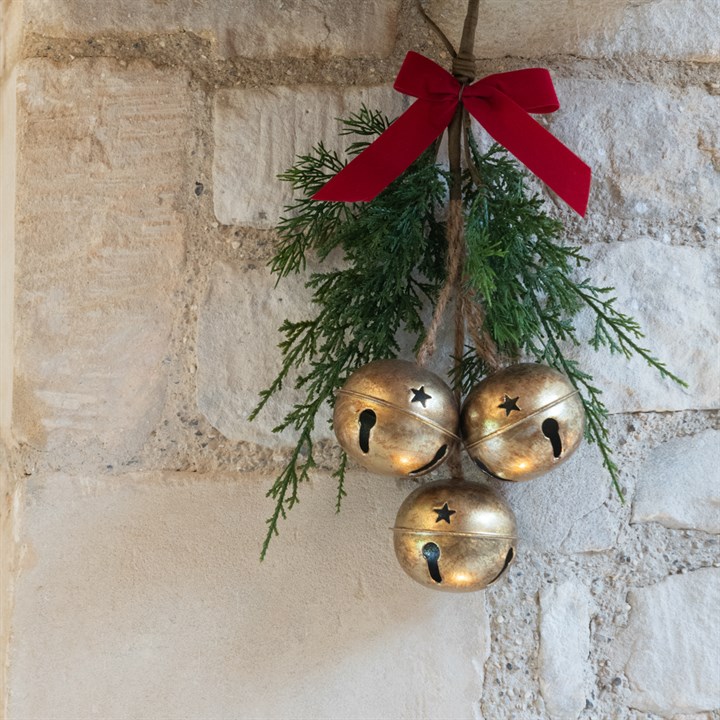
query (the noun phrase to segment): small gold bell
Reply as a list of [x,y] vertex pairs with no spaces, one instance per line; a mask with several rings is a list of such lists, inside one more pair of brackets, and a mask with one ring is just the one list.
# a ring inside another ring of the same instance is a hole
[[378,360],[365,365],[352,374],[336,396],[333,420],[334,431],[340,444],[346,452],[368,470],[379,474],[401,476],[417,476],[425,474],[440,465],[456,448],[459,443],[458,431],[459,413],[456,401],[449,387],[436,375],[411,362],[400,360]]
[[423,485],[411,493],[399,508],[394,529],[394,545],[397,558],[404,571],[417,582],[434,589],[453,592],[465,592],[483,589],[497,580],[514,560],[517,538],[515,517],[507,503],[490,488],[473,482],[453,480],[444,480]]
[[554,369],[543,365],[529,363],[515,365],[497,372],[486,378],[473,389],[466,399],[461,414],[462,434],[467,452],[481,469],[498,478],[513,481],[525,481],[544,474],[563,462],[575,451],[583,437],[585,418],[584,409],[578,392],[565,375]]

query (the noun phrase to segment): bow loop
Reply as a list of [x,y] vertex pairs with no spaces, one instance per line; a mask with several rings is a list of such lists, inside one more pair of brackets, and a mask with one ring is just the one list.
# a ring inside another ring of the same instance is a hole
[[585,214],[589,193],[591,172],[588,166],[527,113],[549,113],[559,109],[559,104],[549,72],[540,67],[490,75],[466,86],[461,86],[457,79],[430,59],[411,51],[406,57],[394,84],[396,90],[418,99],[370,145],[312,196],[314,200],[355,202],[371,200],[411,165],[449,125],[459,102],[479,122],[493,139],[502,145],[542,180],[580,215]]
[[460,83],[448,72],[438,64],[414,51],[410,51],[404,60],[393,86],[398,92],[418,98],[431,99],[437,96],[454,96],[456,99],[459,93]]

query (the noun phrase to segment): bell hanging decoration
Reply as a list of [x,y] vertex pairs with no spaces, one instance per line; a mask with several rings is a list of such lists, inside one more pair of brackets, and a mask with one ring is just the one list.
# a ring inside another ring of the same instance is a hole
[[368,470],[381,475],[420,476],[439,466],[458,446],[459,409],[451,390],[438,376],[409,361],[397,360],[378,360],[370,363],[355,371],[337,393],[333,418],[334,431],[340,444],[347,454]]
[[563,462],[575,451],[583,437],[585,418],[583,405],[579,394],[567,377],[555,369],[539,364],[528,363],[515,365],[497,372],[486,378],[471,391],[464,403],[461,415],[462,434],[467,452],[481,469],[500,479],[515,481],[525,481],[541,476]]
[[507,503],[490,488],[473,482],[454,480],[444,480],[423,485],[410,494],[399,508],[394,529],[394,545],[397,558],[402,568],[410,577],[426,587],[449,592],[466,592],[480,590],[495,582],[514,560],[517,537],[515,516]]

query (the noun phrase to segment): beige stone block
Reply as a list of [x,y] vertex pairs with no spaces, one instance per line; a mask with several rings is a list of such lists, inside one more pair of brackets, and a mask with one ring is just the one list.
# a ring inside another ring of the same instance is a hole
[[339,124],[336,119],[359,111],[363,103],[373,110],[378,109],[393,117],[399,114],[409,105],[409,100],[388,86],[342,90],[311,86],[231,89],[217,93],[214,113],[215,149],[213,168],[215,214],[221,223],[266,228],[274,227],[282,213],[283,207],[293,199],[289,185],[278,180],[277,175],[290,167],[297,156],[306,154],[321,141],[331,150],[342,150],[352,142],[353,138],[338,138]]
[[548,716],[554,720],[575,720],[584,708],[591,685],[589,681],[590,669],[588,661],[590,652],[590,598],[587,588],[575,580],[567,580],[557,585],[551,585],[542,589],[540,593],[540,642],[538,662],[540,687]]
[[150,33],[191,32],[212,38],[221,56],[259,57],[302,56],[318,53],[345,56],[388,55],[393,49],[400,0],[365,0],[361,3],[344,0],[328,3],[317,0],[242,0],[172,0],[109,2],[102,0],[24,0],[26,22],[30,31],[53,37],[74,37],[100,33],[119,32]]
[[720,193],[720,128],[716,120],[720,112],[720,96],[710,94],[702,88],[670,89],[649,84],[617,81],[556,79],[555,83],[561,105],[560,111],[546,117],[550,131],[588,163],[594,172],[587,219],[600,225],[612,221],[681,222],[693,226],[699,219],[712,217],[718,213]]
[[[277,277],[264,265],[251,264],[234,266],[218,262],[213,266],[209,286],[199,316],[197,351],[198,360],[197,387],[198,406],[210,423],[229,439],[250,441],[266,445],[295,444],[295,431],[288,429],[278,436],[272,433],[272,428],[279,424],[295,403],[304,401],[305,393],[295,391],[292,386],[297,373],[291,373],[282,390],[270,399],[260,415],[252,423],[247,418],[260,400],[260,392],[270,386],[281,369],[282,356],[278,344],[284,338],[277,330],[286,318],[294,322],[313,317],[317,312],[311,302],[311,293],[303,286],[313,267],[305,274],[288,276],[276,286]],[[332,435],[327,423],[331,414],[327,408],[318,415],[315,437],[328,437]]]
[[25,62],[18,77],[18,172],[16,218],[17,236],[14,429],[17,439],[53,454],[56,461],[90,460],[110,463],[126,461],[141,447],[163,408],[166,380],[165,360],[177,307],[173,294],[179,285],[184,256],[184,218],[177,201],[187,183],[184,170],[191,143],[190,98],[185,74],[157,70],[145,63],[124,69],[109,60],[82,61],[60,68],[48,61]]
[[0,5],[0,79],[4,79],[14,66],[20,54],[20,47],[22,40],[22,4],[20,0],[1,0]]
[[637,710],[663,717],[712,711],[720,707],[720,684],[718,680],[718,628],[720,624],[720,571],[716,568],[703,568],[686,574],[669,576],[656,584],[631,590],[627,598],[631,609],[629,622],[614,644],[614,662],[623,669],[629,684],[629,705]]
[[[589,277],[595,286],[615,288],[618,310],[636,318],[646,336],[637,342],[666,364],[669,369],[688,383],[689,388],[683,388],[663,378],[639,356],[629,360],[604,348],[595,353],[589,346],[568,350],[595,379],[595,385],[603,391],[602,398],[611,413],[667,411],[690,409],[711,409],[720,406],[720,368],[717,361],[717,347],[720,340],[720,294],[718,290],[718,255],[713,248],[668,245],[646,238],[636,240],[588,246],[582,250],[590,259],[590,264],[577,273],[579,277]],[[594,329],[595,315],[584,310],[577,320],[580,338],[590,339]]]
[[649,453],[638,474],[638,482],[632,510],[632,522],[656,522],[666,527],[695,529],[710,533],[720,534],[720,485],[717,467],[720,444],[720,430],[707,430],[694,436],[675,438],[654,448]]
[[[597,57],[613,55],[644,55],[661,58],[712,61],[720,57],[720,18],[715,0],[586,0],[545,0],[540,3],[527,0],[486,0],[480,4],[480,17],[474,52],[479,57],[501,57],[505,56],[538,57],[561,53]],[[466,0],[427,0],[427,10],[458,47],[467,5]]]
[[0,440],[10,443],[10,433],[12,410],[13,363],[14,280],[15,248],[16,147],[16,89],[17,73],[13,72],[0,83],[0,344]]
[[302,502],[292,511],[262,566],[257,559],[271,506],[265,495],[270,476],[204,476],[169,473],[131,475],[109,480],[58,475],[30,482],[23,537],[29,553],[18,583],[10,673],[9,720],[33,718],[292,718],[296,720],[466,718],[477,716],[490,640],[484,592],[455,596],[429,591],[406,577],[395,561],[390,530],[396,510],[413,483],[393,483],[362,474],[351,474],[343,512],[337,516],[327,475],[302,489]]

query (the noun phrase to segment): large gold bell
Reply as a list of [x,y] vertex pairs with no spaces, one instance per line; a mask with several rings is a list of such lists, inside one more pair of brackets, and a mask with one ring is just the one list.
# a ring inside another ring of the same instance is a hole
[[483,589],[497,580],[514,560],[517,537],[515,516],[507,503],[490,488],[473,482],[446,480],[423,485],[410,494],[399,508],[394,529],[394,545],[397,558],[404,571],[417,582],[434,589],[453,592],[465,592]]
[[369,363],[352,374],[336,396],[333,420],[334,430],[340,444],[347,454],[367,469],[378,474],[402,476],[420,476],[439,466],[456,448],[459,443],[458,431],[459,412],[456,401],[450,389],[439,377],[411,362],[400,360],[381,360]]
[[514,481],[524,481],[540,476],[565,461],[579,445],[583,436],[585,417],[583,405],[578,392],[565,375],[550,367],[530,363],[511,366],[486,378],[471,391],[464,404],[461,415],[462,436],[468,453],[480,468],[497,478]]

